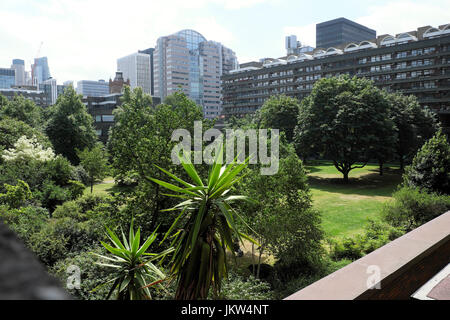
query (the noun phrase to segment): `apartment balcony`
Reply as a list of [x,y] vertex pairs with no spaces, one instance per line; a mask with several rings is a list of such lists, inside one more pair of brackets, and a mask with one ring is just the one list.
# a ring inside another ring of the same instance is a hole
[[354,262],[286,298],[285,300],[358,300],[417,299],[450,300],[450,245],[450,211],[449,211]]

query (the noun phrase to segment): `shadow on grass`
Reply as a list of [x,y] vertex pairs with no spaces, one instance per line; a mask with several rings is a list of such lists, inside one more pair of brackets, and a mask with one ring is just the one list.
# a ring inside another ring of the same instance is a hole
[[379,175],[378,170],[368,170],[372,172],[358,177],[350,177],[348,184],[344,183],[342,176],[334,178],[314,176],[309,176],[308,179],[310,186],[315,189],[328,192],[335,192],[345,194],[355,194],[367,196],[391,196],[401,182],[402,179],[398,169],[387,169],[382,177]]

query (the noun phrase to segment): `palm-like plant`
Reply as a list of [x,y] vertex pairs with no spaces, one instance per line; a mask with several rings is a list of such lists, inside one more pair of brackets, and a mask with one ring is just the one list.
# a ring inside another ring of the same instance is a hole
[[173,238],[172,245],[175,249],[172,261],[171,274],[177,277],[177,289],[175,298],[181,300],[207,299],[210,286],[213,285],[215,297],[220,292],[222,279],[227,274],[226,247],[234,254],[232,234],[235,234],[242,242],[242,237],[254,242],[254,240],[237,230],[235,218],[238,214],[230,205],[231,201],[242,200],[251,200],[244,196],[234,195],[227,195],[231,189],[244,175],[237,176],[248,164],[248,158],[242,163],[237,163],[236,159],[228,165],[222,165],[223,152],[221,147],[209,172],[209,177],[205,185],[185,153],[181,162],[185,170],[193,182],[189,183],[177,177],[171,173],[159,167],[158,168],[181,185],[182,187],[156,179],[151,179],[158,185],[177,193],[165,195],[182,199],[184,200],[172,208],[163,211],[182,210],[179,214],[164,237],[163,242],[170,234]]
[[108,237],[112,243],[112,246],[102,241],[102,245],[113,255],[112,257],[100,255],[95,253],[94,254],[109,262],[110,263],[97,263],[97,264],[114,269],[115,277],[106,283],[114,282],[106,298],[109,299],[113,292],[116,291],[118,300],[134,300],[151,299],[150,287],[155,286],[160,286],[165,277],[162,271],[151,262],[161,259],[167,254],[173,251],[172,247],[158,254],[146,252],[156,238],[156,230],[150,235],[143,245],[139,247],[140,243],[140,227],[134,234],[133,224],[133,220],[130,227],[128,240],[122,230],[123,243],[120,241],[118,236],[110,229],[106,228]]

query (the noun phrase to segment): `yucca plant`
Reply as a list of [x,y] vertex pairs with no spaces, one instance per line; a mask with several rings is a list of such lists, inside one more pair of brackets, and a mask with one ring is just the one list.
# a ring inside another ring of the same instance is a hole
[[140,247],[140,227],[135,234],[132,220],[130,228],[128,240],[122,230],[122,236],[123,242],[121,242],[118,236],[110,229],[106,227],[107,235],[113,245],[109,245],[101,240],[101,244],[112,254],[112,257],[101,255],[94,253],[93,254],[109,262],[110,263],[96,263],[99,265],[114,269],[114,273],[115,277],[107,282],[106,284],[113,282],[112,286],[106,298],[108,300],[115,291],[117,300],[134,300],[151,299],[150,287],[155,286],[161,288],[161,283],[165,278],[164,274],[153,262],[161,259],[167,254],[173,251],[172,247],[160,253],[147,253],[146,251],[156,239],[156,229]]
[[240,239],[244,238],[254,242],[250,237],[238,231],[236,224],[237,212],[231,207],[230,203],[237,200],[251,200],[244,196],[236,195],[228,195],[233,185],[237,183],[244,176],[239,174],[248,164],[248,158],[242,163],[237,163],[237,156],[232,163],[222,166],[223,150],[221,147],[210,169],[207,183],[203,182],[185,152],[180,159],[184,169],[191,179],[191,184],[177,177],[173,174],[159,167],[158,168],[183,187],[156,179],[151,180],[177,194],[164,194],[184,200],[172,208],[162,211],[181,210],[166,234],[163,241],[170,235],[173,239],[171,244],[175,249],[172,259],[171,274],[177,278],[176,299],[183,300],[206,299],[211,285],[216,297],[220,292],[222,280],[227,272],[226,247],[234,254],[233,234]]

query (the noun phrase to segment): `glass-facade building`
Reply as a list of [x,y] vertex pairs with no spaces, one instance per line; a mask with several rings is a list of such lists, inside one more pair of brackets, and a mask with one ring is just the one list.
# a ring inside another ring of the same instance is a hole
[[351,42],[358,42],[366,40],[371,40],[376,38],[376,31],[354,22],[345,18],[336,19],[317,24],[316,25],[316,48],[328,48]]
[[103,80],[96,81],[86,80],[82,80],[77,82],[77,90],[76,88],[77,93],[82,95],[85,96],[90,96],[97,97],[107,95],[109,94],[109,83]]
[[18,86],[26,85],[25,61],[21,59],[13,59],[12,63],[11,68],[15,70],[15,85]]
[[203,113],[206,118],[217,118],[221,113],[221,89],[220,76],[230,70],[235,69],[238,65],[235,53],[218,42],[208,41],[203,35],[193,30],[187,29],[168,36],[160,37],[157,41],[153,57],[154,75],[154,94],[162,99],[171,94],[178,91],[182,91],[191,99],[203,107]]
[[0,68],[0,89],[8,89],[15,85],[15,71],[14,69],[6,68]]
[[47,57],[43,57],[39,58],[35,58],[34,60],[34,64],[32,67],[32,76],[33,84],[38,84],[42,83],[46,80],[51,78]]

